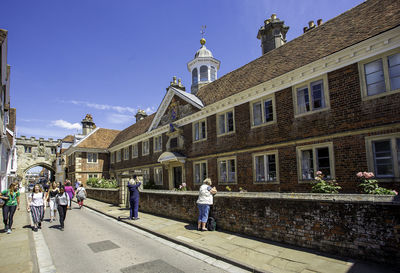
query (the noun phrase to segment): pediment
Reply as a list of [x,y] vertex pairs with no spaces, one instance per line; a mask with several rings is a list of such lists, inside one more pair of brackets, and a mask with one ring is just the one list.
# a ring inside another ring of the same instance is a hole
[[167,92],[160,105],[158,109],[155,117],[150,127],[149,126],[149,131],[157,128],[174,122],[180,119],[190,115],[200,110],[204,107],[200,99],[194,95],[178,89],[170,87]]

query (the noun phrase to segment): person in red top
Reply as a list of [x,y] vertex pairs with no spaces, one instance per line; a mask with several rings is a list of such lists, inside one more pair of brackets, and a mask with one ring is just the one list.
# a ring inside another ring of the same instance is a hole
[[69,196],[70,197],[68,206],[69,206],[70,211],[72,207],[72,205],[71,207],[72,203],[72,199],[75,195],[75,192],[72,186],[71,187],[71,183],[68,179],[66,182],[65,191]]

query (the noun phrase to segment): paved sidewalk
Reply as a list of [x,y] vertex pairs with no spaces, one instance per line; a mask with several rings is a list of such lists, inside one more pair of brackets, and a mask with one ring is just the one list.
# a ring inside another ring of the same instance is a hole
[[[30,272],[38,272],[37,262],[36,257],[32,234],[30,227],[30,222],[29,215],[26,211],[26,201],[25,194],[21,193],[20,199],[21,205],[21,209],[15,212],[12,233],[8,234],[4,232],[4,227],[3,222],[0,226],[1,229],[0,234],[0,244],[1,248],[0,255],[0,272],[17,272],[21,273]],[[3,219],[2,209],[0,209],[1,223]]]
[[364,263],[345,258],[335,257],[321,253],[278,243],[269,242],[236,234],[218,231],[208,232],[203,232],[197,231],[197,226],[186,222],[169,219],[140,212],[139,215],[140,219],[135,221],[128,220],[129,210],[119,208],[119,207],[95,200],[87,198],[84,202],[86,206],[111,217],[116,218],[121,217],[123,221],[130,224],[167,239],[204,253],[211,256],[237,265],[248,270],[258,272],[298,272],[302,273],[321,272],[328,273],[355,272],[366,273],[389,272],[395,272],[394,269],[389,268],[382,265]]

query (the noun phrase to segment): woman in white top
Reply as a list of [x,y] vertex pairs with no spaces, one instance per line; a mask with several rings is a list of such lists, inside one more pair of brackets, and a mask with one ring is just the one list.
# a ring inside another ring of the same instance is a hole
[[211,187],[212,183],[210,178],[206,178],[203,182],[203,185],[200,187],[199,192],[199,196],[197,202],[198,207],[199,211],[198,224],[198,230],[201,231],[206,231],[206,225],[208,218],[210,207],[213,203],[213,195],[217,193],[217,191],[215,187]]
[[56,201],[57,207],[59,214],[60,228],[62,232],[64,229],[64,223],[66,216],[68,206],[70,203],[70,199],[69,195],[65,192],[65,187],[61,185],[59,193],[56,196]]
[[46,196],[39,185],[40,184],[36,184],[34,187],[33,192],[28,197],[28,205],[27,210],[31,212],[32,217],[34,225],[33,230],[34,231],[36,232],[40,227],[41,229],[41,223],[43,219],[46,205]]

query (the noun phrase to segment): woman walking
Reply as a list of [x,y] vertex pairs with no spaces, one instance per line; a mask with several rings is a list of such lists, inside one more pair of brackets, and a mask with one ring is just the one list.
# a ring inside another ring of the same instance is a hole
[[210,207],[213,203],[213,195],[217,193],[217,191],[215,187],[211,187],[212,183],[210,178],[206,178],[203,182],[203,185],[200,187],[199,192],[199,196],[197,202],[198,207],[199,211],[198,224],[198,230],[201,231],[206,231],[206,225],[208,218]]
[[61,186],[60,191],[56,196],[56,201],[57,207],[59,214],[60,228],[62,232],[64,229],[64,223],[66,216],[68,205],[69,203],[70,205],[70,200],[69,196],[65,191],[65,187],[63,186]]
[[46,206],[46,197],[42,189],[38,183],[34,187],[32,194],[29,195],[28,200],[28,205],[27,210],[31,212],[32,218],[34,224],[33,231],[37,232],[38,228],[40,229],[41,227],[41,223],[43,219]]
[[82,208],[83,204],[83,200],[86,199],[87,194],[85,188],[84,188],[82,183],[80,183],[75,193],[76,193],[77,199],[79,206],[80,210]]
[[69,196],[69,205],[68,203],[69,209],[72,209],[72,200],[75,195],[75,192],[72,186],[71,187],[71,183],[68,179],[65,187],[65,191]]
[[56,182],[52,182],[50,185],[49,192],[48,190],[46,199],[49,201],[50,213],[50,223],[54,221],[55,221],[57,208],[56,200],[56,196],[59,192],[59,189]]
[[9,234],[10,234],[12,230],[13,218],[15,211],[20,208],[20,199],[19,197],[20,195],[17,184],[13,183],[9,185],[9,189],[5,190],[0,193],[0,198],[4,200],[5,202],[2,209],[3,209],[3,222],[5,226],[5,231]]

